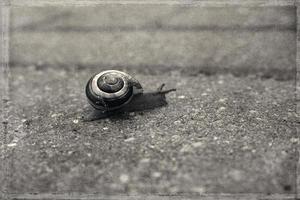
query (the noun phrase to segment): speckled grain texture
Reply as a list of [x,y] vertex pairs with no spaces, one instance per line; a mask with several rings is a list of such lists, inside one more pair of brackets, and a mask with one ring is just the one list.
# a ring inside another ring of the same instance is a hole
[[[12,19],[10,49],[11,63],[8,92],[9,98],[2,100],[1,109],[5,110],[6,124],[0,125],[0,131],[5,132],[1,144],[1,167],[0,180],[5,180],[5,184],[0,185],[1,190],[11,193],[23,194],[30,193],[68,193],[133,194],[154,195],[243,193],[266,194],[296,194],[296,167],[299,156],[297,150],[299,139],[296,131],[295,98],[295,70],[296,46],[295,9],[291,7],[245,8],[198,8],[161,6],[159,10],[152,6],[118,7],[118,5],[73,10],[68,8],[12,8]],[[84,93],[85,84],[93,74],[109,68],[126,71],[139,80],[146,90],[154,90],[164,82],[167,88],[177,88],[176,92],[167,94],[168,106],[146,111],[133,112],[87,123],[81,119],[91,111]],[[0,88],[3,92],[8,86],[1,84]]]
[[293,146],[297,140],[294,124],[294,86],[292,81],[279,82],[271,79],[261,80],[254,77],[235,77],[231,75],[189,77],[173,72],[168,75],[153,76],[131,72],[148,89],[157,88],[161,82],[178,89],[176,93],[170,93],[167,97],[169,106],[149,111],[126,114],[109,119],[92,122],[83,122],[80,117],[90,109],[84,95],[84,85],[92,72],[88,70],[75,71],[55,70],[51,69],[41,70],[30,68],[17,67],[12,69],[11,88],[15,114],[24,126],[14,128],[7,154],[12,154],[8,161],[12,168],[8,187],[10,191],[19,193],[34,192],[63,192],[72,191],[109,193],[154,193],[165,194],[194,192],[199,193],[234,193],[238,192],[269,193],[275,192],[284,193],[294,191],[296,153]]

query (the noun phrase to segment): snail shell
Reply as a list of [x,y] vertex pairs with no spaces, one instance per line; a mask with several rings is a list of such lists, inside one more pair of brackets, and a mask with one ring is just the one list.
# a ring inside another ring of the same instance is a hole
[[88,82],[86,86],[86,95],[90,103],[94,108],[98,110],[109,111],[121,108],[125,105],[131,100],[134,95],[141,94],[143,91],[141,84],[136,80],[128,74],[120,71],[114,70],[108,70],[97,74],[92,77]]

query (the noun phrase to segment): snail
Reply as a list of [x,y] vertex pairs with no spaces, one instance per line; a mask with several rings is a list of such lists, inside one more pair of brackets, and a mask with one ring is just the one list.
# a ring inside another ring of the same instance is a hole
[[90,78],[86,86],[86,95],[90,104],[95,108],[92,112],[84,118],[84,121],[91,121],[105,118],[123,113],[148,110],[163,106],[167,104],[165,94],[176,90],[177,89],[162,90],[165,84],[161,84],[161,86],[155,91],[149,91],[144,93],[141,85],[138,81],[128,74],[120,71],[114,70],[106,70],[95,75]]
[[143,89],[141,85],[138,81],[128,74],[117,70],[106,70],[95,75],[91,77],[86,86],[86,95],[88,99],[90,104],[97,110],[104,111],[104,112],[111,111],[119,109],[123,107],[131,101],[134,96],[138,95],[143,93]]

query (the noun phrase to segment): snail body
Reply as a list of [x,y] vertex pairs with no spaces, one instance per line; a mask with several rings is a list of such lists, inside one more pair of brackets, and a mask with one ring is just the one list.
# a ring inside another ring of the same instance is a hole
[[138,81],[128,74],[117,70],[106,70],[95,75],[91,77],[86,86],[86,95],[90,103],[95,109],[103,111],[110,111],[115,110],[121,108],[131,101],[134,95],[143,94],[143,89],[141,85]]

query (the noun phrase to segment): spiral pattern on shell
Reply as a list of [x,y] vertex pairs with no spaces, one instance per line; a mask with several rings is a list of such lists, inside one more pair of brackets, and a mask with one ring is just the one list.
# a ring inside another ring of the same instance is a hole
[[125,104],[128,103],[134,94],[134,87],[141,88],[139,82],[134,79],[129,75],[123,72],[115,70],[107,70],[93,76],[89,81],[86,87],[86,94],[89,101],[92,106],[97,109],[102,110],[113,110],[121,107]]

